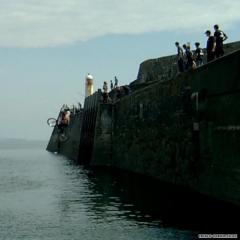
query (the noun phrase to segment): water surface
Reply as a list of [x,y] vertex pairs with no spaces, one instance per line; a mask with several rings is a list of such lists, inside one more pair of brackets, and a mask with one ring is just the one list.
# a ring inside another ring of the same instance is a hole
[[[186,239],[195,239],[200,230],[190,227],[186,224],[178,224],[181,220],[181,213],[168,209],[166,202],[171,201],[171,196],[167,195],[152,186],[147,182],[138,178],[131,177],[127,174],[122,174],[110,171],[84,169],[65,158],[45,151],[45,146],[39,143],[23,144],[8,142],[0,145],[0,239],[8,240],[22,239],[26,240],[51,239],[66,240],[71,239],[98,240],[116,240],[125,239],[129,240]],[[170,218],[173,213],[178,217]],[[172,219],[178,219],[176,224]]]

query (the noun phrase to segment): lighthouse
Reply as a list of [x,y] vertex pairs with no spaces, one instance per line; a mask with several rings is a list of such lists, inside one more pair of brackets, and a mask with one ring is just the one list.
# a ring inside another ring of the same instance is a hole
[[86,80],[85,83],[85,98],[93,94],[93,76],[88,73],[85,80]]

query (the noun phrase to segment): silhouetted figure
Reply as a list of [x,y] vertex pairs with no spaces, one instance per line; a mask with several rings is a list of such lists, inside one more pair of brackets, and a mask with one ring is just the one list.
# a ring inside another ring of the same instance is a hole
[[107,83],[108,82],[104,81],[103,88],[103,102],[106,103],[108,102],[108,88]]
[[116,76],[113,78],[115,79],[114,88],[118,87],[118,80]]
[[216,43],[215,52],[215,54],[216,58],[220,57],[224,55],[223,44],[224,41],[228,38],[226,34],[222,31],[220,30],[218,25],[214,25],[214,31],[215,29],[214,35]]
[[111,91],[113,88],[113,83],[111,79],[110,81],[110,85]]
[[175,42],[175,46],[177,47],[177,58],[178,68],[179,72],[184,72],[184,66],[183,53],[183,49],[180,47],[179,42]]
[[211,31],[209,30],[208,29],[205,33],[208,38],[207,43],[206,49],[207,53],[207,62],[209,62],[215,59],[215,52],[216,42],[215,37],[211,35]]
[[200,48],[200,43],[198,42],[196,42],[195,45],[196,48],[194,54],[194,58],[197,66],[199,66],[203,65],[203,58],[204,54],[202,48]]
[[186,70],[189,70],[195,68],[195,63],[193,59],[193,54],[190,47],[190,44],[186,45],[185,43],[183,46],[183,48],[185,51]]

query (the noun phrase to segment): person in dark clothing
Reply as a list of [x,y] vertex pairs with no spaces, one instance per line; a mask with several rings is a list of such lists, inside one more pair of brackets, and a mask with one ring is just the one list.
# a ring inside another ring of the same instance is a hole
[[218,58],[224,55],[223,44],[224,41],[228,38],[227,36],[224,32],[220,30],[218,25],[214,25],[214,31],[215,29],[214,36],[216,41],[216,45],[215,52],[216,58]]
[[179,72],[184,72],[184,66],[183,53],[183,49],[180,47],[179,42],[175,42],[175,46],[177,47],[177,58],[178,68]]
[[197,66],[199,66],[203,65],[203,58],[204,54],[202,48],[200,48],[200,43],[198,42],[196,42],[195,45],[196,48],[194,54],[194,58]]
[[111,79],[110,81],[110,87],[112,91],[113,89],[113,83]]
[[114,84],[114,88],[118,87],[118,80],[116,76],[114,77],[115,83]]
[[105,103],[108,103],[108,86],[106,81],[104,81],[103,88],[103,96],[102,94],[103,98],[103,102]]
[[215,37],[211,35],[211,31],[209,30],[208,29],[205,33],[208,38],[207,43],[206,49],[207,53],[207,62],[209,62],[215,59],[215,52],[216,42]]
[[185,51],[186,66],[186,70],[189,70],[195,68],[194,65],[195,67],[195,63],[193,59],[193,54],[190,47],[190,44],[186,45],[185,43],[183,46],[183,48]]

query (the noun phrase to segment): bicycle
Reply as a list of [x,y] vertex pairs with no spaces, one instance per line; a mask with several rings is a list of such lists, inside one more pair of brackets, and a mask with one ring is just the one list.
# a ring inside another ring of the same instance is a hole
[[67,126],[69,125],[63,124],[57,124],[57,119],[53,118],[49,118],[47,121],[48,126],[50,127],[54,127],[56,126],[57,133],[58,137],[58,140],[61,142],[67,142],[69,139],[69,133],[68,135]]

